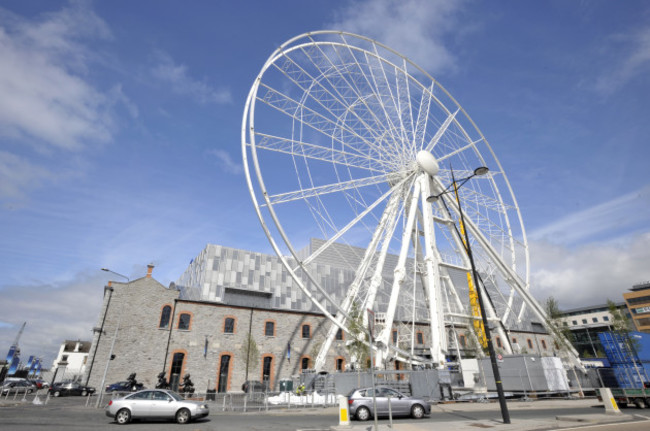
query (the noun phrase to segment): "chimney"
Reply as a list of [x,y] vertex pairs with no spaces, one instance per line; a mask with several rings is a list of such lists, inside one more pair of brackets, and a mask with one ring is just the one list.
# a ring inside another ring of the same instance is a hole
[[153,264],[148,264],[147,267],[148,268],[146,278],[151,278],[152,274],[152,273],[154,266]]

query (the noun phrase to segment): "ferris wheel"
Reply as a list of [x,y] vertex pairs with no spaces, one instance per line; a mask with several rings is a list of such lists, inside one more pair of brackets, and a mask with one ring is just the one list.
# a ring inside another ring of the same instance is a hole
[[[333,322],[316,360],[316,368],[320,368],[339,329],[351,333],[352,320],[361,318],[366,326],[375,327],[373,347],[378,360],[394,359],[415,364],[441,365],[454,346],[458,347],[457,331],[464,329],[481,344],[481,315],[472,299],[479,289],[488,300],[484,307],[490,327],[501,338],[504,354],[514,351],[505,330],[518,324],[529,312],[545,323],[545,312],[529,293],[529,261],[527,241],[520,211],[505,173],[488,142],[462,107],[434,78],[403,55],[369,38],[344,32],[322,31],[299,35],[280,46],[265,62],[249,93],[242,122],[242,149],[247,180],[254,206],[270,243],[303,295]],[[326,256],[346,266],[349,276],[332,284],[319,273],[319,262]],[[472,284],[470,261],[458,226],[467,233],[480,281]],[[455,197],[450,191],[455,179],[467,179]],[[312,247],[304,251],[311,238],[321,239]]]

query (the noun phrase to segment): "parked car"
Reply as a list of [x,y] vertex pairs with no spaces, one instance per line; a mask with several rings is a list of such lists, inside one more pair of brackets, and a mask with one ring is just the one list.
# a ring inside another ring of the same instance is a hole
[[121,381],[106,386],[105,392],[133,392],[145,389],[142,383],[135,383],[134,385],[132,381]]
[[258,392],[264,392],[268,391],[268,389],[266,385],[259,381],[255,380],[253,381],[245,381],[242,385],[242,389],[245,393]]
[[0,392],[3,395],[16,394],[23,393],[31,393],[37,390],[36,386],[30,382],[26,380],[22,379],[23,380],[10,380],[3,382]]
[[38,378],[34,379],[28,379],[28,381],[35,385],[37,389],[46,389],[50,387],[49,382],[48,382],[41,378]]
[[181,424],[185,424],[193,420],[207,416],[209,413],[208,405],[203,402],[185,400],[181,395],[171,390],[155,389],[148,389],[133,393],[123,397],[111,400],[105,410],[106,415],[113,418],[119,424],[124,424],[128,423],[133,419],[172,419]]
[[[377,410],[377,416],[389,416],[389,397],[391,411],[393,416],[411,416],[414,418],[419,419],[426,415],[430,414],[430,404],[421,398],[407,396],[393,389],[385,387],[375,387],[375,395]],[[349,407],[350,416],[359,420],[364,421],[374,416],[373,411],[373,388],[354,389],[347,395]]]
[[48,393],[55,397],[76,395],[85,396],[93,394],[95,392],[95,388],[82,385],[81,383],[72,381],[56,382],[48,389]]

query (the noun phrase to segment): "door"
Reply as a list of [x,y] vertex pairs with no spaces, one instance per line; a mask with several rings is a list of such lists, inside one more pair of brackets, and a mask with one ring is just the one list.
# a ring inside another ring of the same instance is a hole
[[223,393],[227,392],[228,386],[229,365],[230,361],[230,355],[222,355],[220,363],[218,381],[218,385],[217,389],[219,393]]

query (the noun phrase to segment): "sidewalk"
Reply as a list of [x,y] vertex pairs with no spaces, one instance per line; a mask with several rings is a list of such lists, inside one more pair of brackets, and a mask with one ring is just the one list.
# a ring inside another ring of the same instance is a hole
[[[628,414],[605,414],[604,409],[594,408],[594,413],[584,414],[573,414],[571,410],[603,405],[596,399],[563,400],[540,400],[528,402],[511,401],[507,403],[511,415],[518,410],[535,409],[557,409],[558,413],[553,420],[528,419],[512,419],[510,424],[503,424],[499,403],[453,403],[432,405],[431,417],[441,418],[434,422],[410,423],[394,423],[392,430],[384,418],[381,422],[378,429],[382,431],[475,431],[479,429],[492,429],[500,431],[523,431],[548,430],[598,424],[617,423],[638,420],[650,420],[650,412],[639,410],[632,415]],[[374,421],[365,422],[351,421],[349,426],[339,426],[331,427],[331,431],[375,431]],[[495,412],[491,419],[481,419],[477,412]]]

